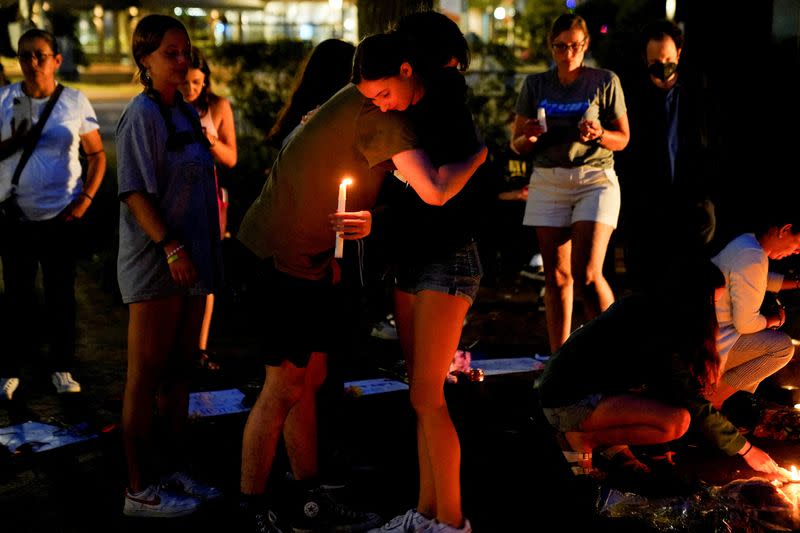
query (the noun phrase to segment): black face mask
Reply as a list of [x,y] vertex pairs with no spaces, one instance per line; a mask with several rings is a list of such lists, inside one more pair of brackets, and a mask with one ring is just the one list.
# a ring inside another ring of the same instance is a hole
[[676,71],[678,67],[678,63],[669,62],[665,63],[657,62],[648,66],[647,70],[651,76],[664,81],[668,80]]

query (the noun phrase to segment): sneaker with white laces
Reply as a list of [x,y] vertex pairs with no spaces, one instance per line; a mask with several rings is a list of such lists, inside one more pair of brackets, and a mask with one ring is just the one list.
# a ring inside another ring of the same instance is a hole
[[424,516],[415,509],[409,509],[405,514],[394,517],[380,528],[372,529],[367,533],[423,533],[435,521]]
[[461,528],[457,528],[453,526],[436,521],[438,520],[433,520],[428,528],[429,529],[424,530],[424,533],[472,533],[472,529],[469,520],[464,519],[464,526]]
[[77,393],[81,391],[81,385],[75,380],[74,380],[70,372],[53,372],[51,375],[51,380],[58,394],[69,393]]
[[209,501],[214,500],[222,496],[222,492],[217,488],[204,483],[192,478],[184,472],[176,472],[162,479],[162,485],[169,490],[178,493],[182,493],[198,499],[202,501]]
[[19,378],[15,377],[9,378],[0,378],[0,399],[4,399],[10,401],[19,385]]
[[187,495],[174,493],[156,485],[151,485],[137,493],[132,493],[126,488],[125,500],[123,510],[123,515],[134,517],[169,518],[184,516],[194,512],[200,507],[200,500]]
[[321,487],[308,492],[301,511],[296,517],[292,525],[294,533],[317,533],[321,531],[328,533],[363,533],[380,525],[382,521],[378,514],[356,511],[343,504],[336,502],[329,492]]

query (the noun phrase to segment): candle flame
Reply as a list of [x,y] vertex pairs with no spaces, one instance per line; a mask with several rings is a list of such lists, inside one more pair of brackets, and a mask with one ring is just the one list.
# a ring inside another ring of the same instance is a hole
[[794,481],[800,481],[800,472],[795,465],[790,466],[791,475],[791,479]]
[[347,186],[351,185],[353,180],[350,178],[344,178],[341,183],[343,185]]

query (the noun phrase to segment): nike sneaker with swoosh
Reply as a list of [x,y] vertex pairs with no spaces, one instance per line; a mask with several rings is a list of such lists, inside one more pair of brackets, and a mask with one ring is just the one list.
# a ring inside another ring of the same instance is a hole
[[169,518],[184,516],[194,512],[200,507],[200,500],[183,494],[177,494],[166,490],[156,485],[151,485],[139,493],[132,493],[126,488],[125,501],[123,511],[123,515],[134,517]]

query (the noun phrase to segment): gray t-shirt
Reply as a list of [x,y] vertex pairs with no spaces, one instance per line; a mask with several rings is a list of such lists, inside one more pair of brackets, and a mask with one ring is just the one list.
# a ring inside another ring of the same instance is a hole
[[[212,156],[207,148],[199,142],[192,142],[179,149],[171,151],[167,149],[168,130],[157,104],[146,95],[141,94],[132,99],[124,111],[117,127],[117,158],[119,194],[121,198],[132,192],[143,192],[151,195],[170,232],[182,244],[191,257],[199,276],[198,282],[188,289],[178,287],[173,280],[162,248],[157,246],[143,230],[130,211],[126,203],[122,202],[120,208],[118,279],[123,301],[127,303],[173,295],[202,295],[213,293],[221,277],[221,262],[218,209]],[[185,136],[193,131],[191,121],[176,105],[169,109],[176,133]],[[189,113],[196,113],[187,106]]]
[[556,69],[527,76],[524,81],[516,106],[516,112],[520,117],[537,118],[537,108],[544,107],[546,112],[547,132],[539,138],[532,153],[534,166],[546,168],[572,168],[585,165],[597,168],[613,168],[613,152],[594,143],[584,143],[579,140],[578,124],[584,119],[599,120],[605,129],[615,120],[627,113],[619,77],[609,70],[586,67],[576,81],[565,87],[559,82]]

